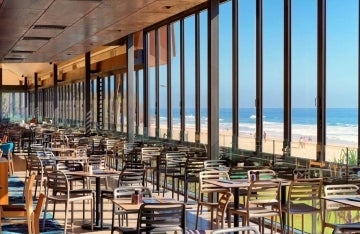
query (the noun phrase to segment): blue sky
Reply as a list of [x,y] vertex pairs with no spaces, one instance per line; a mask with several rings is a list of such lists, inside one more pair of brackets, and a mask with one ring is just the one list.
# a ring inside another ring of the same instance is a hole
[[[359,3],[355,0],[327,0],[327,107],[357,107],[358,78],[358,15]],[[292,101],[293,107],[315,107],[317,85],[317,0],[292,0]],[[264,107],[283,107],[283,0],[263,0],[263,60],[264,96]],[[255,0],[240,0],[239,5],[239,92],[239,107],[254,107],[255,97],[255,28]],[[220,107],[231,107],[232,92],[231,79],[231,68],[232,64],[231,55],[232,48],[231,41],[231,21],[232,15],[230,2],[225,2],[220,9],[220,71]],[[186,107],[195,107],[194,87],[194,17],[190,17],[185,20],[185,77]],[[201,106],[207,107],[206,84],[207,73],[206,62],[207,37],[206,20],[206,13],[201,13],[201,60],[205,62],[201,66],[202,87]],[[173,85],[176,84],[172,92],[179,89],[178,77],[180,72],[173,72]],[[177,24],[175,31],[176,50],[179,51],[179,27]],[[172,102],[175,109],[179,104],[179,95],[175,95]],[[173,64],[179,65],[179,52],[173,60]],[[160,102],[160,107],[164,107],[165,102]]]

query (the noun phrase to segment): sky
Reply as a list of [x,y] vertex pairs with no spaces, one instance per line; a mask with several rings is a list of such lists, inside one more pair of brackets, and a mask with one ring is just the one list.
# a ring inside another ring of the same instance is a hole
[[[327,77],[326,83],[327,107],[357,107],[358,79],[358,39],[359,3],[355,0],[327,0],[327,21],[326,36],[327,42],[326,71]],[[316,108],[317,78],[317,0],[292,0],[292,107]],[[263,0],[263,55],[264,107],[283,107],[283,14],[283,0]],[[255,67],[256,43],[255,0],[240,0],[239,6],[239,107],[255,107],[255,81],[256,71]],[[231,107],[232,93],[232,57],[231,53],[232,49],[231,39],[232,35],[232,15],[230,2],[226,2],[220,5],[219,30],[220,52],[219,56],[220,98],[220,107]],[[195,106],[194,87],[195,72],[194,16],[190,16],[184,20],[185,34],[185,89],[186,97],[185,106],[190,108]],[[200,16],[201,84],[202,88],[201,101],[201,107],[207,107],[206,89],[207,69],[206,65],[207,61],[207,12],[202,12]],[[176,53],[172,61],[173,95],[174,93],[173,104],[175,108],[179,106],[179,74],[180,54]],[[175,25],[175,51],[180,52],[180,26],[178,21]],[[165,89],[160,91],[161,100],[165,98]],[[160,100],[160,107],[166,107],[166,102]],[[160,68],[160,74],[167,70]],[[161,87],[167,87],[163,83]]]

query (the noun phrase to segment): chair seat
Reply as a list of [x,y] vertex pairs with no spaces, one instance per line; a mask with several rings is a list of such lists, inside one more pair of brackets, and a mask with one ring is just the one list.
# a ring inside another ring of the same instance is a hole
[[333,232],[335,234],[345,232],[347,232],[360,231],[360,222],[355,222],[357,223],[340,224],[336,224]]
[[3,207],[2,205],[2,210],[5,212],[10,212],[15,211],[13,212],[22,211],[26,212],[26,208],[25,205],[4,205]]
[[290,210],[288,206],[283,206],[283,208],[281,208],[285,211],[289,211],[288,212],[296,214],[297,213],[312,213],[318,211],[319,211],[319,209],[315,207],[308,205],[304,203],[293,203],[292,205],[291,203]]
[[231,213],[233,213],[241,215],[245,215],[249,214],[250,218],[254,218],[268,216],[275,216],[279,213],[269,208],[263,207],[253,207],[248,209],[245,208],[241,209],[231,210]]

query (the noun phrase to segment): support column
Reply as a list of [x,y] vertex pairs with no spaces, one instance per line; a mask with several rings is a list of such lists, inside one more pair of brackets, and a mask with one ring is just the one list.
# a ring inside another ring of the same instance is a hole
[[256,3],[256,143],[255,141],[256,146],[255,150],[258,155],[262,152],[263,126],[263,31],[262,27],[263,9],[263,4],[262,0],[257,0]]
[[219,0],[209,0],[208,21],[208,51],[209,55],[208,62],[208,155],[209,159],[219,159]]
[[284,124],[283,128],[284,133],[283,148],[283,156],[285,157],[291,155],[291,114],[291,76],[292,72],[291,59],[291,0],[285,0],[284,3]]
[[326,0],[318,0],[318,33],[317,38],[318,42],[317,53],[317,96],[318,94],[317,103],[317,150],[316,157],[317,161],[325,161],[325,155],[326,133],[326,86]]
[[238,61],[239,51],[239,44],[238,37],[239,33],[238,22],[238,1],[232,1],[232,12],[233,16],[232,23],[232,29],[233,33],[232,40],[232,48],[233,46],[232,55],[232,61],[233,59],[232,66],[232,97],[233,95],[232,101],[232,105],[233,113],[232,111],[233,122],[232,129],[233,127],[232,136],[233,134],[232,141],[232,149],[235,150],[238,148],[239,125],[239,119],[238,115],[239,103],[238,105],[239,95],[238,87],[239,81]]
[[134,142],[134,106],[133,104],[135,96],[134,93],[134,43],[134,39],[133,34],[129,34],[127,37],[127,126],[128,124],[127,130],[128,142]]
[[53,97],[54,115],[53,123],[57,128],[58,124],[58,118],[59,114],[58,103],[58,68],[57,64],[54,64],[53,66],[53,70],[54,88]]
[[38,96],[38,75],[35,71],[34,76],[34,83],[35,87],[34,96],[34,115],[36,116],[34,116],[36,120],[37,123],[38,121],[39,113]]
[[90,90],[90,83],[91,79],[90,74],[90,52],[86,52],[88,53],[85,53],[85,73],[84,92],[84,112],[85,121],[84,119],[85,125],[85,129],[86,135],[89,135],[91,131],[91,109]]

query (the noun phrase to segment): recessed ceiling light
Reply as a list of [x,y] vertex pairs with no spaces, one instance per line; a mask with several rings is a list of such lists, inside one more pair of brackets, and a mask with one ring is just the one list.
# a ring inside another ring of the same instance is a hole
[[22,61],[23,59],[23,58],[9,57],[5,57],[4,60],[7,61]]
[[51,37],[23,37],[23,40],[40,40],[47,41],[51,39]]
[[35,25],[34,24],[33,29],[52,29],[63,30],[67,27],[63,25]]
[[34,52],[34,51],[19,50],[12,50],[11,53],[17,53],[30,54]]

